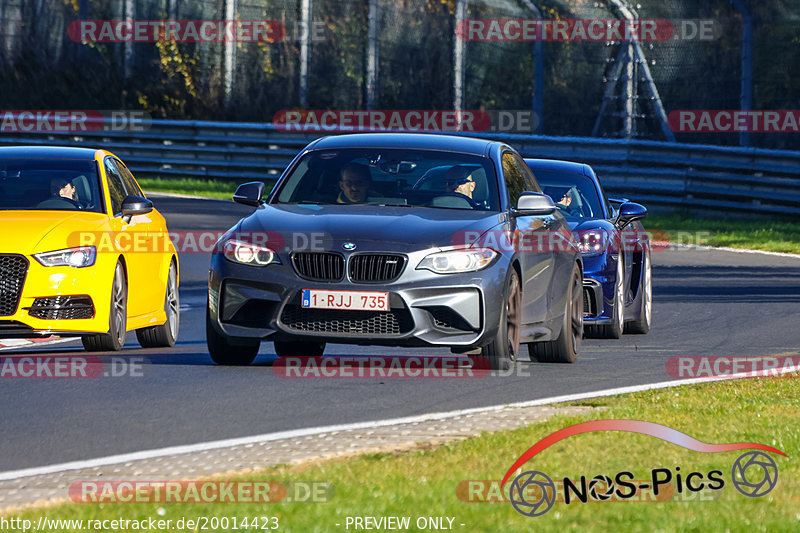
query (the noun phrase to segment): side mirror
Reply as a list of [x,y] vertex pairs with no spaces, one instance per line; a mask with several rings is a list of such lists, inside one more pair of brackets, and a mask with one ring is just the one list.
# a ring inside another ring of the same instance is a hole
[[539,193],[526,191],[521,194],[518,200],[516,209],[511,212],[515,216],[524,216],[547,215],[554,213],[557,209],[552,199],[547,195]]
[[639,220],[645,218],[647,214],[647,209],[643,206],[639,204],[631,202],[626,202],[620,206],[617,218],[615,224],[620,230],[635,220]]
[[239,186],[233,196],[233,201],[245,205],[256,207],[262,204],[262,198],[265,187],[264,182],[248,182]]
[[122,205],[122,212],[123,220],[127,223],[129,223],[132,216],[150,213],[153,209],[153,203],[149,200],[139,196],[127,195],[124,199]]

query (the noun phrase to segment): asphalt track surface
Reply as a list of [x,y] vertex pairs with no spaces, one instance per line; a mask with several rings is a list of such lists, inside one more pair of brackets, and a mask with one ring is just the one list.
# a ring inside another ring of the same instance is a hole
[[[664,366],[670,357],[685,355],[743,356],[800,353],[800,258],[710,250],[680,249],[653,253],[654,321],[650,335],[626,335],[620,340],[585,340],[578,362],[572,365],[519,362],[514,375],[466,379],[289,379],[276,377],[270,362],[275,358],[271,343],[264,343],[254,366],[239,368],[214,366],[205,347],[204,308],[209,256],[190,252],[181,256],[181,332],[176,348],[165,350],[140,350],[132,332],[120,357],[130,362],[145,357],[144,376],[88,379],[0,379],[0,472],[171,446],[318,426],[374,420],[539,399],[554,396],[671,380]],[[156,206],[167,218],[170,230],[225,230],[251,210],[229,202],[157,197]],[[329,345],[325,355],[447,355],[447,349],[410,349]],[[74,354],[81,351],[79,341],[24,350],[44,355]]]

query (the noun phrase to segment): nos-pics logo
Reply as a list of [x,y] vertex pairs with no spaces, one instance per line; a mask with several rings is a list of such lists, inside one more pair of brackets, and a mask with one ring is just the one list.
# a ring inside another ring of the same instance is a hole
[[[581,476],[577,479],[564,478],[556,481],[543,472],[536,470],[523,471],[513,479],[509,487],[509,500],[516,511],[525,516],[534,517],[545,515],[559,499],[566,504],[591,501],[625,500],[633,498],[641,491],[652,491],[656,496],[668,486],[678,494],[722,490],[726,483],[724,471],[714,470],[706,472],[684,471],[678,466],[673,468],[651,468],[649,479],[635,480],[633,472],[623,471],[612,475],[598,474],[593,477]],[[501,482],[501,487],[528,461],[545,449],[561,440],[579,434],[600,431],[623,431],[644,434],[699,452],[715,453],[739,450],[750,450],[737,457],[730,471],[730,481],[737,490],[745,496],[754,498],[764,496],[773,490],[778,480],[778,467],[774,459],[764,451],[786,456],[783,452],[767,445],[755,443],[709,444],[666,426],[650,422],[631,420],[601,420],[577,424],[560,430],[539,441],[518,458],[508,470]]]

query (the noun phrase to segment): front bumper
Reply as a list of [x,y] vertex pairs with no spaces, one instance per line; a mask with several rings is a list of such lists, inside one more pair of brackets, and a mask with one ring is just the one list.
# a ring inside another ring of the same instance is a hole
[[[0,317],[0,337],[11,338],[57,335],[70,336],[92,333],[107,333],[109,328],[109,306],[113,274],[116,258],[105,257],[106,254],[99,254],[93,266],[83,268],[61,267],[44,267],[34,257],[14,254],[2,254],[6,256],[24,257],[27,261],[21,292],[16,294],[18,304],[7,306]],[[2,297],[12,299],[11,293],[5,293]]]
[[[316,282],[301,278],[286,257],[281,257],[282,264],[257,267],[234,263],[215,253],[212,259],[209,281],[209,313],[211,326],[227,336],[271,340],[316,340],[348,344],[403,346],[452,346],[467,349],[487,344],[499,327],[501,307],[500,300],[504,290],[508,261],[501,255],[492,265],[478,272],[442,275],[414,268],[429,251],[409,253],[404,271],[396,281],[381,283],[353,283],[346,274],[340,282]],[[300,294],[303,289],[315,289],[388,292],[390,310],[386,312],[309,309],[300,307]]]
[[583,297],[584,301],[584,323],[588,325],[599,325],[612,323],[613,317],[614,288],[616,280],[616,262],[618,257],[607,252],[593,257],[584,257]]

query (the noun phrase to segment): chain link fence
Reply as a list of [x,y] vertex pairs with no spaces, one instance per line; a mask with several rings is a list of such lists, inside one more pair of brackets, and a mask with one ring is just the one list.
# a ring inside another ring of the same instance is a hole
[[[710,0],[701,3],[691,0],[31,0],[0,0],[0,109],[144,109],[155,118],[269,122],[280,110],[304,108],[345,110],[376,109],[454,109],[514,110],[535,108],[540,114],[538,134],[665,140],[664,115],[679,110],[735,110],[741,107],[746,20],[753,20],[751,109],[780,110],[800,109],[800,0]],[[665,19],[678,29],[683,21],[712,20],[716,29],[713,39],[670,39],[640,42],[640,54],[621,41],[552,41],[464,40],[457,35],[459,16],[469,20],[523,19],[621,19],[627,11],[644,20]],[[284,33],[259,42],[81,42],[70,29],[79,20],[270,20],[279,22]],[[674,133],[680,142],[800,149],[798,133]]]

